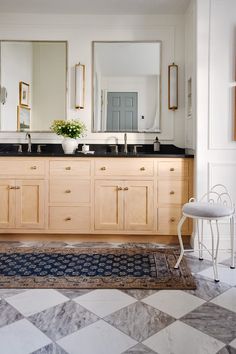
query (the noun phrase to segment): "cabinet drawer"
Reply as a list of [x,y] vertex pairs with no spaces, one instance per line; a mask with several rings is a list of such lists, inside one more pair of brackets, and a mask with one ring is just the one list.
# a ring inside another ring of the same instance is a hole
[[179,181],[168,180],[164,181],[159,181],[158,184],[158,205],[167,204],[183,204],[187,202],[188,200],[188,181]]
[[50,198],[50,202],[53,203],[89,203],[90,201],[90,180],[65,179],[54,179],[50,181],[50,193],[49,191]]
[[20,176],[41,176],[45,174],[45,165],[44,161],[34,160],[27,160],[15,159],[10,161],[4,160],[0,161],[0,175],[11,175],[15,177]]
[[91,162],[88,160],[81,160],[77,161],[69,159],[67,160],[60,161],[58,160],[54,161],[50,161],[50,176],[64,177],[67,176],[90,176],[91,170]]
[[181,159],[177,160],[167,161],[159,162],[158,165],[158,175],[161,177],[187,177],[188,175],[188,161]]
[[129,158],[119,159],[120,158],[111,159],[105,158],[103,159],[97,159],[95,162],[95,172],[96,176],[153,176],[154,170],[154,162],[148,159],[134,158],[133,159]]
[[49,228],[57,230],[69,230],[86,231],[90,231],[90,207],[85,206],[77,207],[59,207],[55,206],[49,208]]
[[[158,232],[159,234],[168,235],[177,235],[177,229],[178,223],[182,216],[182,209],[180,208],[169,208],[165,207],[167,208],[158,208]],[[189,223],[188,218],[183,225],[182,228],[182,234],[188,234],[189,230]]]

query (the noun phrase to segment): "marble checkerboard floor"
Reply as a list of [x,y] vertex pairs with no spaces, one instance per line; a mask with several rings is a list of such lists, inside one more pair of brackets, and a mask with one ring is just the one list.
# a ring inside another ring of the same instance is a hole
[[[229,269],[229,253],[220,251],[220,259],[219,274],[221,282],[216,284],[213,279],[213,274],[210,260],[198,261],[197,254],[193,252],[187,256],[188,262],[197,282],[197,291],[187,291],[165,290],[160,291],[146,290],[110,290],[28,289],[0,289],[0,354],[120,354],[216,354],[236,354],[236,270]],[[55,242],[46,245],[58,247],[80,247],[82,244],[68,244]],[[43,243],[23,243],[13,242],[12,245],[23,247],[31,246],[40,247]],[[105,243],[106,247],[114,247]]]

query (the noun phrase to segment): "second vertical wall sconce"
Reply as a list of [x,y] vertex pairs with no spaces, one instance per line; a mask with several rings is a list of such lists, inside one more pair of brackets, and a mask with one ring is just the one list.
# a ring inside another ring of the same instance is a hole
[[174,111],[178,109],[178,65],[174,64],[169,65],[168,68],[168,107],[170,110],[174,110]]
[[79,63],[75,65],[75,108],[78,109],[84,109],[85,93],[85,65]]

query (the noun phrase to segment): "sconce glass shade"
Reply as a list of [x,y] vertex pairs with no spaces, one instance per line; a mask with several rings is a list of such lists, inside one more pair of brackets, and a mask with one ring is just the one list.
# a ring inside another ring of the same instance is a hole
[[169,65],[168,68],[168,107],[170,110],[174,110],[178,109],[178,65],[174,64]]
[[79,63],[75,65],[75,108],[78,109],[82,109],[84,108],[85,88],[85,65],[83,65]]

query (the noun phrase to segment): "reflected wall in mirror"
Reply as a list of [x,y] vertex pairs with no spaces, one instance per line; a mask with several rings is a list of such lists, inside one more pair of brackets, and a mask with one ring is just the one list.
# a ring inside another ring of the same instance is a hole
[[[66,119],[66,93],[67,71],[67,42],[57,41],[0,41],[0,61],[1,65],[0,80],[0,87],[5,96],[1,99],[0,110],[0,131],[23,131],[27,130],[34,131],[49,131],[51,123],[55,119]],[[24,124],[19,124],[19,118],[26,112],[30,112],[30,122],[26,124],[26,129]],[[24,87],[28,88],[25,98],[22,96],[24,93]],[[27,106],[28,110],[20,109]]]
[[93,44],[93,116],[93,130],[96,132],[160,132],[160,114],[161,92],[160,88],[161,80],[161,41],[107,42],[94,41]]

